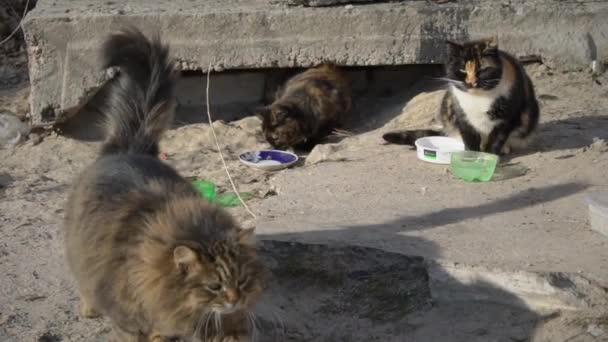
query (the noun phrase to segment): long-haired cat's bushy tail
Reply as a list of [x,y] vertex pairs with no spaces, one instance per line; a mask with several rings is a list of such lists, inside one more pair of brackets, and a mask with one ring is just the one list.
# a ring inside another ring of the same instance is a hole
[[417,139],[429,136],[441,136],[444,134],[438,130],[422,129],[420,130],[409,130],[389,132],[384,134],[383,138],[386,142],[394,144],[409,145],[414,146],[415,142]]
[[172,123],[174,115],[174,69],[169,58],[169,49],[161,43],[157,36],[151,39],[135,28],[126,28],[108,38],[103,45],[102,51],[103,68],[118,68],[118,74],[107,83],[94,98],[93,107],[105,117],[104,125],[106,138],[101,151],[102,155],[122,153],[143,154],[157,156],[159,151],[158,143],[163,133]]

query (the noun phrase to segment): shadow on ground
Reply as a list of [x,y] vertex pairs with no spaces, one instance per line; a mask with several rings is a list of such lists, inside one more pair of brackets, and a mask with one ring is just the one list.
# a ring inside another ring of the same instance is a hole
[[529,309],[515,296],[489,284],[478,282],[461,286],[466,287],[490,289],[501,301],[475,301],[433,302],[427,269],[423,259],[364,247],[315,245],[265,240],[261,244],[260,253],[273,272],[275,278],[262,303],[256,311],[259,341],[324,341],[328,342],[373,340],[422,342],[433,341],[451,342],[462,341],[529,341],[542,317]]
[[[420,230],[548,202],[583,191],[588,185],[577,183],[567,183],[529,190],[479,206],[464,206],[440,210],[420,216],[399,218],[393,221],[369,225],[294,233],[262,234],[261,254],[274,273],[274,282],[259,313],[263,341],[368,341],[372,340],[421,342],[432,341],[532,341],[537,329],[552,317],[542,316],[531,310],[516,296],[491,284],[480,281],[464,284],[452,279],[443,280],[456,283],[459,291],[472,292],[482,288],[485,294],[491,293],[487,301],[467,301],[433,302],[426,263],[423,259],[366,247],[345,246],[344,242],[359,234],[374,234],[380,239],[399,240],[399,246],[416,246],[425,250],[425,256],[431,259],[441,259],[441,249],[435,242],[420,237],[398,234],[405,231]],[[332,245],[320,245],[285,242],[291,240],[325,242]]]
[[540,125],[540,139],[541,137],[540,150],[543,152],[583,148],[589,146],[594,142],[594,138],[604,139],[608,139],[608,115],[597,115],[593,116],[585,116],[575,117],[547,122]]

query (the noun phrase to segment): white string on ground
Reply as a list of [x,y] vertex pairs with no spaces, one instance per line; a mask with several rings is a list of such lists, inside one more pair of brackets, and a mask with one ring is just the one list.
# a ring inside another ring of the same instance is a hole
[[27,0],[26,3],[24,11],[22,16],[17,27],[16,27],[14,31],[11,32],[8,37],[1,41],[0,40],[0,45],[1,45],[10,40],[18,31],[22,26],[23,21],[27,13],[29,5],[29,0]]
[[211,115],[210,110],[210,99],[209,95],[210,91],[210,82],[211,66],[210,62],[207,72],[206,95],[207,116],[211,130],[217,149],[225,171],[233,190],[244,207],[255,220],[257,217],[253,211],[249,207],[242,198],[231,176],[224,158],[219,142],[218,138],[214,129]]

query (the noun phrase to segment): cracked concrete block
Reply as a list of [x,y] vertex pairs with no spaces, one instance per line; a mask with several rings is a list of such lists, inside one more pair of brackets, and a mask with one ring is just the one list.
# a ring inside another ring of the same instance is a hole
[[[241,118],[261,103],[264,95],[265,73],[260,71],[254,72],[222,73],[212,73],[210,77],[209,102],[212,117],[216,120],[230,121]],[[202,74],[191,74],[178,79],[175,92],[178,105],[176,121],[182,123],[206,122],[206,96],[207,76]]]
[[28,48],[31,88],[31,111],[34,124],[65,120],[104,81],[105,73],[98,68],[97,49],[108,34],[124,25],[135,25],[147,33],[159,31],[163,39],[171,45],[173,54],[182,69],[206,71],[210,66],[213,70],[308,67],[324,60],[332,60],[344,66],[365,66],[419,64],[441,64],[445,59],[445,39],[470,39],[495,34],[499,35],[501,47],[517,55],[541,55],[546,62],[574,67],[588,67],[592,56],[608,56],[608,42],[604,35],[608,30],[608,2],[517,0],[498,3],[493,0],[476,0],[453,2],[439,5],[426,1],[406,1],[373,3],[360,6],[298,7],[279,5],[270,0],[132,0],[127,2],[87,0],[40,0],[24,21],[25,38]]
[[[261,102],[264,91],[264,83],[265,77],[263,72],[243,72],[241,73],[222,73],[210,75],[210,83],[209,96],[211,105],[222,105],[238,103],[243,103],[248,104]],[[178,104],[186,106],[202,106],[206,105],[206,92],[207,80],[206,75],[192,75],[178,79],[176,86],[176,93]]]

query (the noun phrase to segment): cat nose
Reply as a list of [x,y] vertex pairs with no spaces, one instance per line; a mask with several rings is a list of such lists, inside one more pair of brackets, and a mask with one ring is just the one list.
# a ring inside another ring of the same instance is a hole
[[231,305],[231,306],[235,304],[238,300],[239,299],[237,291],[234,289],[227,289],[225,292],[226,299],[227,303]]

